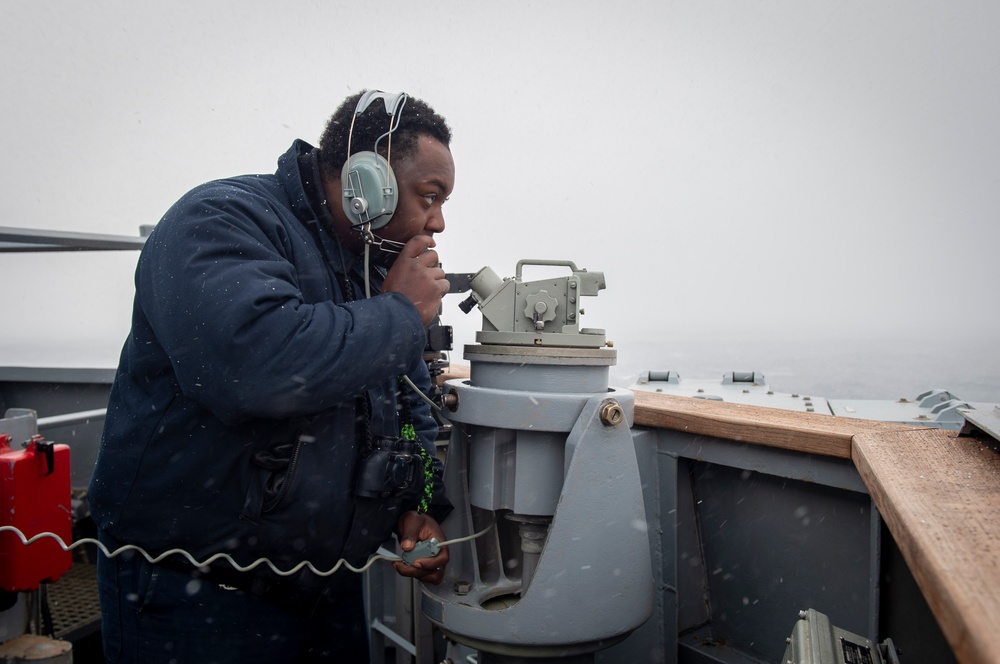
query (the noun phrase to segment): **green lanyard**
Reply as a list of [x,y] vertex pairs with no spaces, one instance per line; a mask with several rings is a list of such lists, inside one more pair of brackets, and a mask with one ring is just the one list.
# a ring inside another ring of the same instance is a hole
[[408,393],[408,387],[402,376],[397,378],[399,385],[399,403],[402,422],[400,436],[404,440],[416,442],[423,464],[424,478],[422,495],[417,510],[420,514],[427,514],[433,496],[434,483],[433,468],[433,461],[431,456],[422,445],[418,443],[416,432],[412,422],[412,417],[409,406]]

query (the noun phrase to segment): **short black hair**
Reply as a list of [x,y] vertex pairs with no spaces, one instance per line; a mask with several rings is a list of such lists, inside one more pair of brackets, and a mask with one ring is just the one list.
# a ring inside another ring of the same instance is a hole
[[[406,158],[414,152],[419,135],[428,135],[450,148],[451,131],[443,117],[439,116],[428,104],[414,97],[408,97],[398,116],[398,125],[392,136],[392,159]],[[329,120],[320,140],[320,161],[325,177],[339,178],[343,165],[347,159],[348,141],[352,121],[359,99],[368,91],[364,90],[345,99]],[[352,153],[372,150],[377,139],[389,130],[390,116],[386,114],[382,100],[377,100],[355,119],[350,148]],[[388,141],[384,139],[378,144],[378,152],[386,157]]]

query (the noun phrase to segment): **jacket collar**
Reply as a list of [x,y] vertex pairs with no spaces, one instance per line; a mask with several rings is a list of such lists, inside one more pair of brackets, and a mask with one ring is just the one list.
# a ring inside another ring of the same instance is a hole
[[335,271],[342,273],[347,272],[341,258],[352,268],[358,264],[358,257],[346,247],[341,246],[334,230],[334,222],[328,206],[323,188],[318,159],[318,149],[300,139],[296,139],[288,150],[279,158],[276,176],[288,195],[292,211],[295,215],[316,237],[326,250],[328,260]]

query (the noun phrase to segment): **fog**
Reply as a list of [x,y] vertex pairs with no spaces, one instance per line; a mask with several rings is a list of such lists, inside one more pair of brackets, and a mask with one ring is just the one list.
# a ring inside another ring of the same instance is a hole
[[[911,354],[930,338],[959,348],[971,339],[992,354],[1000,329],[996,292],[1000,279],[1000,48],[1000,4],[989,2],[844,1],[833,3],[771,2],[266,2],[73,3],[6,0],[0,4],[0,56],[3,62],[0,226],[135,235],[142,224],[153,224],[182,193],[205,180],[242,173],[274,171],[276,159],[296,137],[316,143],[327,118],[345,96],[364,88],[402,90],[429,102],[453,127],[457,180],[438,245],[446,271],[472,272],[487,264],[503,277],[523,258],[561,259],[606,274],[608,289],[586,306],[585,326],[607,328],[626,372],[643,367],[650,344],[681,346],[695,339],[731,345],[755,338],[779,344],[807,338],[885,341]],[[4,255],[0,258],[5,326],[0,334],[0,365],[113,366],[128,326],[136,252]],[[447,297],[443,318],[456,328],[456,361],[481,321],[458,311],[459,295]]]

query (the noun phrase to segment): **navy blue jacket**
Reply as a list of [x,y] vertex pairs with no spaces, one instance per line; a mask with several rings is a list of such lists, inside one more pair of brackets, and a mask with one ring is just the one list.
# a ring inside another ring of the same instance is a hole
[[[354,510],[353,477],[358,457],[358,395],[368,395],[373,435],[399,436],[397,375],[406,374],[426,393],[430,381],[422,355],[427,336],[417,309],[399,293],[379,294],[365,300],[359,257],[336,245],[311,146],[298,140],[280,159],[274,175],[249,175],[207,183],[189,192],[168,211],[147,240],[138,262],[132,326],[111,393],[102,445],[89,490],[91,510],[97,526],[115,541],[139,545],[154,554],[178,546],[200,559],[225,551],[245,565],[264,555],[284,570],[305,559],[325,570],[341,557]],[[375,509],[382,519],[366,514],[363,549],[372,553],[391,533],[403,506],[386,501]],[[437,428],[426,404],[404,391],[420,441],[431,454]],[[348,261],[347,275],[359,300],[347,301],[341,255]]]

